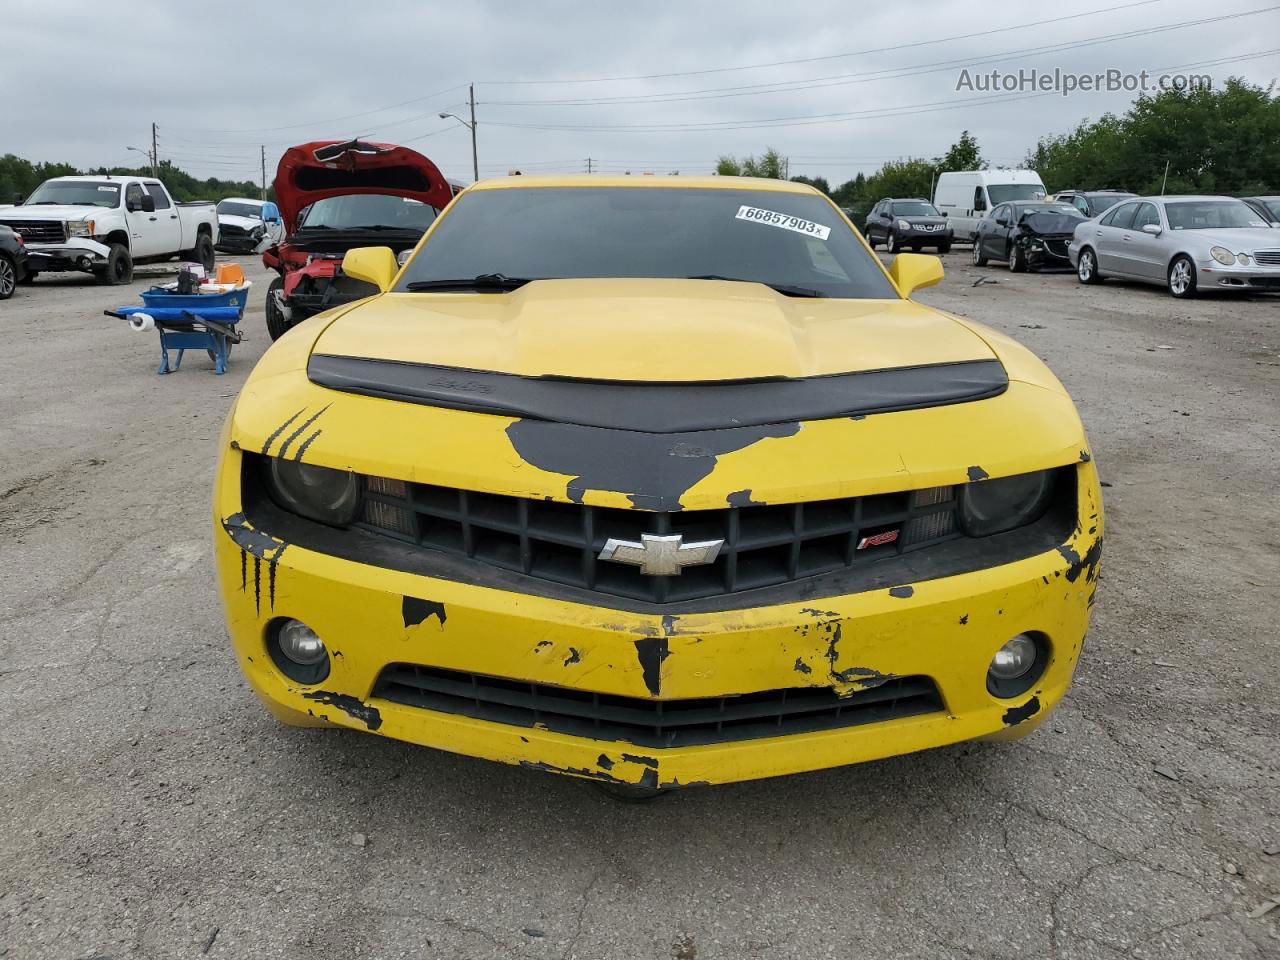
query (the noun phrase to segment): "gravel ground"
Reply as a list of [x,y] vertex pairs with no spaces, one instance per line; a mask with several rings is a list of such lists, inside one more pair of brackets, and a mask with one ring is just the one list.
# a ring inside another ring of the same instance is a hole
[[255,358],[268,346],[261,305],[268,275],[246,257],[255,295],[228,376],[216,377],[202,354],[173,376],[155,377],[156,341],[101,315],[147,285],[109,289],[77,276],[43,278],[0,306],[0,555],[0,812],[0,957],[11,958],[575,958],[1158,958],[1280,957],[1280,909],[1257,915],[1280,890],[1280,668],[1277,652],[1280,529],[1275,460],[1280,432],[1280,301],[1210,299],[1178,303],[1158,289],[971,267],[967,247],[947,256],[948,278],[920,299],[990,323],[1037,349],[1070,388],[1085,418],[1105,482],[1109,525],[1103,584],[1077,682],[1062,708],[1033,737],[1015,744],[962,746],[829,772],[678,794],[647,805],[619,805],[585,784],[344,732],[279,727],[248,692],[228,651],[211,568],[208,501],[218,428]]

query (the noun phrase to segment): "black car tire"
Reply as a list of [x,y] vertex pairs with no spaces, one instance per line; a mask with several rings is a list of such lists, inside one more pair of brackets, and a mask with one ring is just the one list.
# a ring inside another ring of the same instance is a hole
[[190,262],[200,263],[205,269],[208,274],[212,274],[216,265],[216,254],[213,243],[209,234],[202,233],[198,235],[195,247],[183,254],[184,259]]
[[277,307],[275,293],[283,289],[283,278],[278,277],[272,281],[267,290],[265,310],[267,330],[273,341],[280,339],[292,326]]
[[902,250],[902,245],[901,241],[895,232],[891,230],[888,235],[888,240],[887,244],[888,250],[891,254],[899,254]]
[[1019,273],[1027,271],[1027,263],[1025,250],[1015,244],[1012,244],[1008,256],[1008,265],[1011,272]]
[[973,241],[973,265],[981,267],[988,265],[988,259],[982,249],[982,244],[981,235],[975,234]]
[[1084,247],[1080,252],[1077,263],[1077,276],[1079,281],[1084,284],[1097,284],[1102,282],[1103,278],[1098,269],[1096,254],[1091,247]]
[[1197,295],[1197,281],[1195,265],[1191,258],[1185,255],[1179,255],[1172,260],[1167,271],[1167,287],[1171,295],[1179,299],[1191,299]]
[[873,235],[869,231],[865,234],[865,238],[870,249],[875,250],[876,248],[877,242]]
[[105,267],[95,271],[94,275],[97,282],[104,285],[123,285],[132,282],[133,276],[133,263],[130,252],[123,244],[112,242]]
[[0,253],[0,300],[6,300],[13,296],[17,283],[16,278],[17,274],[15,262],[6,254]]
[[948,242],[940,244],[937,249],[939,255],[944,255],[950,252],[951,248],[951,244]]

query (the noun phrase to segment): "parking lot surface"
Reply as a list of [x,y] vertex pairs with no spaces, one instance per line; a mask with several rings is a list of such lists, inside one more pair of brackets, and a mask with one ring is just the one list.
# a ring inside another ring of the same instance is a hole
[[212,572],[210,494],[218,431],[236,393],[268,342],[261,308],[269,275],[250,257],[240,261],[256,285],[228,374],[217,378],[204,355],[189,355],[179,373],[159,378],[157,339],[104,316],[155,279],[107,289],[82,276],[44,277],[0,306],[0,555],[0,957],[38,960],[152,958],[823,958],[1219,958],[1280,956],[1280,908],[1262,912],[1280,892],[1280,510],[1275,459],[1280,445],[1280,300],[1176,300],[1156,288],[975,268],[963,246],[946,257],[947,279],[918,299],[997,326],[1041,354],[1076,398],[1105,484],[1108,533],[1094,622],[1072,692],[1036,734],[1015,744],[970,744],[823,773],[674,794],[646,804],[621,804],[584,783],[341,731],[280,727],[246,688],[228,648]]

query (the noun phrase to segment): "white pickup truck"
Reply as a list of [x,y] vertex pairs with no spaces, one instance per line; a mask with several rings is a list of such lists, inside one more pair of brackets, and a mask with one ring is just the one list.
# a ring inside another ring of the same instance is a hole
[[28,198],[11,207],[0,209],[0,222],[22,236],[29,256],[28,278],[45,271],[80,271],[92,273],[101,284],[121,284],[131,282],[135,263],[160,262],[177,257],[202,264],[212,272],[219,227],[214,203],[176,203],[163,184],[152,178],[101,176],[62,176],[45,181]]

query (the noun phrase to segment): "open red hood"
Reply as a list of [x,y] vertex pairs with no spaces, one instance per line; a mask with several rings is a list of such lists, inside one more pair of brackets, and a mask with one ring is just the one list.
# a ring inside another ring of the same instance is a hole
[[319,199],[356,194],[382,194],[414,199],[442,210],[454,195],[450,185],[433,162],[415,151],[402,146],[356,140],[338,141],[313,141],[292,147],[280,159],[274,183],[277,203],[287,231],[292,234],[297,228],[297,219],[302,210]]

